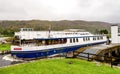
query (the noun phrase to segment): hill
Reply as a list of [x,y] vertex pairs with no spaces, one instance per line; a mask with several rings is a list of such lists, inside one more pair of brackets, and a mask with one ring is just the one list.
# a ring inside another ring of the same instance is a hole
[[71,59],[50,59],[48,60],[41,60],[29,63],[21,64],[8,67],[4,68],[0,68],[0,74],[118,74],[120,73],[120,69],[116,68],[111,68],[110,66],[106,66],[102,64],[98,66],[95,63],[86,61],[85,60]]
[[0,33],[2,34],[6,34],[4,33],[8,32],[7,36],[8,34],[9,36],[9,32],[12,33],[15,31],[19,31],[20,28],[34,28],[36,30],[48,30],[48,29],[50,25],[52,26],[52,30],[61,30],[74,28],[75,29],[84,29],[93,33],[97,32],[95,31],[98,30],[96,31],[103,29],[107,29],[110,33],[110,25],[112,24],[104,22],[90,21],[75,20],[73,21],[66,20],[58,21],[54,21],[40,20],[30,20],[28,21],[0,21],[0,31],[1,29]]

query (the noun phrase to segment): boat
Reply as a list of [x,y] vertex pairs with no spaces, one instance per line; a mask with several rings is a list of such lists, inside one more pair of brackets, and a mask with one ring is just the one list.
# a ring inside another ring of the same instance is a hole
[[62,31],[33,31],[33,29],[31,28],[20,28],[22,29],[18,32],[15,32],[13,43],[13,45],[11,47],[11,56],[17,57],[20,58],[33,58],[44,57],[53,55],[61,53],[65,53],[74,51],[82,47],[90,46],[100,44],[106,43],[107,40],[106,35],[102,34],[103,35],[99,34],[95,35],[89,32],[85,31],[81,31],[73,29]]

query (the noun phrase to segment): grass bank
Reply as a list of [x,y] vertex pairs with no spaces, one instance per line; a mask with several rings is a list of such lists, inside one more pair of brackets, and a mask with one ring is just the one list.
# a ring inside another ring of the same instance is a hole
[[0,44],[0,51],[5,50],[10,50],[10,48],[11,44]]
[[120,74],[120,69],[116,68],[111,68],[110,66],[100,65],[102,66],[97,66],[95,63],[86,61],[85,60],[71,59],[51,59],[47,60],[40,60],[35,62],[27,63],[19,65],[15,65],[10,67],[2,68],[0,70],[0,74]]

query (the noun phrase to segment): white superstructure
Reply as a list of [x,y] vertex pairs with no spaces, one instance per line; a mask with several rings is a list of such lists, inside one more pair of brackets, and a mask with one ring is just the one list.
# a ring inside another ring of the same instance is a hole
[[49,36],[49,32],[47,31],[21,31],[19,32],[15,32],[15,36],[19,36],[21,40],[22,39],[30,39],[41,38],[60,38],[69,37],[73,37],[86,36],[92,36],[94,35],[88,32],[71,32],[57,31],[51,31],[50,33],[50,37]]

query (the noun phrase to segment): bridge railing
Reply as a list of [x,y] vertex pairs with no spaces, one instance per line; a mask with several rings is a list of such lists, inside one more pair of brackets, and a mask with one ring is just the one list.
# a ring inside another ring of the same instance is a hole
[[[81,57],[85,58],[89,61],[93,61],[94,60],[106,62],[111,64],[111,67],[113,67],[113,65],[119,63],[112,60],[116,59],[120,59],[120,58],[111,56],[108,56],[96,54],[89,53],[81,52],[82,54],[86,54],[88,56],[84,56],[80,55],[78,56]],[[91,58],[91,56],[92,56],[92,57]],[[97,58],[98,57],[100,58]]]

